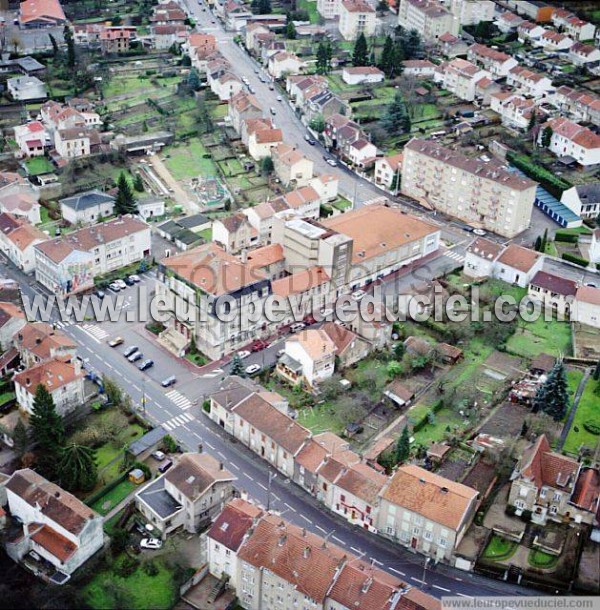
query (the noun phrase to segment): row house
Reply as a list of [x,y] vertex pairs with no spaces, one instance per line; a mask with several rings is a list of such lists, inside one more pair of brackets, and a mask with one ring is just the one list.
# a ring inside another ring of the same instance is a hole
[[188,38],[185,45],[187,52],[194,67],[201,72],[205,72],[209,58],[217,51],[217,42],[215,36],[211,34],[195,33],[191,33]]
[[218,96],[221,101],[229,101],[236,95],[242,91],[244,87],[242,82],[235,73],[229,71],[225,71],[216,78],[211,80],[210,85],[212,91]]
[[[286,44],[284,40],[270,39],[271,37],[261,40],[260,53],[260,57],[264,66],[268,66],[269,61],[272,56],[280,52],[286,51]],[[265,35],[259,35],[262,36],[267,36]]]
[[288,211],[289,207],[283,196],[264,202],[256,206],[241,210],[247,217],[252,227],[256,230],[258,238],[258,244],[271,244],[273,221],[276,213],[284,211]]
[[279,279],[287,275],[285,268],[285,258],[282,246],[279,244],[267,244],[253,250],[247,254],[246,262],[251,269],[259,272],[272,281]]
[[12,303],[4,301],[0,301],[0,348],[3,353],[11,350],[12,346],[13,338],[27,323],[24,313],[20,307]]
[[272,34],[266,25],[259,23],[251,23],[246,25],[245,30],[245,45],[247,50],[256,53],[260,52],[259,36],[263,34]]
[[600,215],[600,184],[596,182],[594,183],[576,185],[564,191],[561,197],[561,202],[581,218],[594,219]]
[[468,101],[474,101],[476,94],[476,84],[484,78],[491,77],[490,73],[481,69],[476,65],[459,57],[448,62],[444,62],[437,67],[434,74],[434,81],[438,83],[444,88],[453,93],[459,98]]
[[[274,128],[270,119],[249,119],[246,123],[250,123],[245,130],[247,134],[247,145],[248,151],[251,157],[258,161],[266,157],[270,157],[272,149],[283,142],[283,135],[281,129]],[[241,131],[244,132],[244,126]],[[269,124],[264,123],[268,121]]]
[[565,32],[573,39],[579,41],[594,41],[596,34],[596,26],[589,22],[582,20],[575,15],[571,15],[563,20],[561,24]]
[[551,95],[554,91],[551,79],[541,73],[536,72],[520,66],[516,66],[509,71],[507,78],[507,84],[517,90],[518,93],[537,99]]
[[534,100],[518,95],[505,94],[503,91],[499,93],[491,96],[491,108],[501,116],[502,124],[507,127],[515,128],[521,130],[526,130],[533,114],[541,111],[536,108],[536,104]]
[[509,11],[507,11],[502,13],[495,19],[494,23],[498,29],[502,32],[506,34],[516,31],[519,27],[525,20],[518,15]]
[[577,284],[575,281],[542,271],[538,271],[532,279],[528,288],[528,294],[531,299],[541,304],[546,311],[550,312],[560,320],[571,320],[573,302],[576,296],[577,288]]
[[342,113],[349,113],[349,107],[346,101],[341,99],[338,95],[329,90],[316,90],[306,92],[306,102],[303,111],[302,121],[309,126],[311,121],[316,118],[322,118],[326,119],[331,116]]
[[519,25],[517,30],[518,34],[518,38],[519,42],[523,43],[527,41],[537,41],[546,31],[546,29],[538,24],[526,20]]
[[558,88],[553,96],[549,97],[548,101],[558,108],[561,112],[570,114],[575,121],[588,122],[600,127],[600,97],[590,93],[574,89],[565,85]]
[[401,192],[441,211],[474,225],[507,237],[513,237],[529,227],[537,183],[510,172],[497,161],[483,162],[442,146],[434,141],[413,139],[404,147],[401,186]]
[[251,225],[247,217],[241,212],[223,218],[217,219],[213,222],[212,229],[212,241],[222,247],[226,252],[235,254],[256,244],[257,240],[257,235],[256,231]]
[[342,0],[339,13],[338,29],[343,39],[350,41],[356,40],[361,34],[368,38],[374,35],[376,29],[377,21],[376,11],[369,3],[364,0]]
[[403,157],[402,153],[380,158],[375,161],[375,165],[374,178],[376,183],[389,189],[395,188],[399,188],[400,169],[402,165]]
[[290,99],[298,109],[304,106],[310,94],[327,89],[328,83],[324,76],[318,75],[291,75],[286,80],[286,91]]
[[57,412],[63,416],[84,405],[85,401],[84,384],[84,376],[79,359],[73,358],[69,363],[58,358],[54,358],[29,367],[23,371],[16,374],[13,379],[17,403],[21,411],[31,415],[33,411],[35,397],[38,386],[43,385],[52,396]]
[[351,164],[357,167],[364,168],[368,168],[374,164],[379,153],[377,147],[365,138],[359,138],[359,139],[350,144],[344,152],[344,154]]
[[150,227],[143,221],[135,217],[127,215],[89,227],[83,228],[58,238],[46,241],[35,246],[35,266],[36,280],[55,294],[66,295],[91,289],[94,285],[94,278],[141,261],[149,257],[151,253]]
[[565,51],[571,48],[576,41],[563,34],[549,30],[547,30],[536,42],[536,46],[542,47],[544,50],[554,52]]
[[450,59],[467,54],[468,49],[468,45],[463,39],[448,32],[446,32],[439,37],[436,44],[437,48],[442,56]]
[[600,61],[600,50],[595,46],[591,44],[586,44],[581,42],[577,42],[569,49],[568,56],[569,60],[575,65],[579,66],[594,62]]
[[454,559],[456,550],[473,519],[478,506],[478,492],[474,489],[450,480],[415,465],[403,465],[396,470],[380,494],[380,503],[377,520],[377,526],[379,533],[410,549],[430,557],[437,561],[450,562]]
[[505,53],[496,50],[481,44],[475,43],[469,47],[467,55],[468,60],[480,66],[494,76],[495,78],[506,77],[512,68],[518,65],[518,62],[513,58]]
[[447,32],[456,36],[459,34],[460,22],[458,18],[454,15],[443,5],[435,0],[400,0],[398,8],[398,24],[408,31],[415,29],[426,43],[435,43],[441,36]]
[[5,485],[8,514],[18,523],[17,536],[6,536],[5,547],[8,555],[15,561],[20,562],[29,554],[34,552],[56,569],[59,577],[72,574],[104,546],[103,517],[87,506],[77,498],[57,485],[47,480],[31,469],[16,470]]
[[293,184],[297,187],[307,186],[313,175],[314,162],[304,155],[295,147],[282,142],[272,149],[271,154],[275,173],[283,185],[287,187]]
[[297,75],[304,71],[306,67],[306,63],[294,54],[286,51],[282,51],[272,55],[269,59],[267,69],[270,75],[275,79],[281,79],[286,77],[289,75]]
[[24,272],[28,274],[32,273],[35,268],[35,246],[46,241],[49,237],[39,229],[29,223],[27,219],[21,216],[17,216],[3,211],[0,215],[0,249],[13,264]]
[[555,8],[539,0],[504,0],[503,5],[514,11],[516,11],[530,19],[537,22],[548,22],[552,19],[555,9]]
[[575,297],[576,305],[576,310],[574,319],[581,324],[595,328],[600,328],[600,289],[592,286],[579,286]]
[[14,127],[15,141],[17,145],[23,154],[28,157],[39,156],[44,156],[47,147],[50,145],[50,137],[41,121],[33,121],[24,125]]
[[491,76],[485,76],[476,81],[475,86],[475,97],[481,106],[489,106],[491,103],[491,96],[503,90],[503,86],[492,79]]
[[552,132],[549,148],[553,153],[559,157],[572,157],[579,165],[586,166],[597,165],[600,161],[600,137],[591,130],[563,117],[557,117],[548,121],[541,126],[538,141],[541,144],[544,132],[549,126]]
[[323,133],[326,145],[329,149],[342,151],[355,141],[365,136],[360,126],[343,114],[336,113],[326,118],[325,123],[325,129]]
[[151,481],[135,494],[135,506],[149,523],[155,527],[162,539],[177,529],[182,528],[189,533],[197,533],[209,524],[221,513],[234,494],[234,482],[238,479],[225,468],[223,464],[207,453],[184,453],[168,472]]
[[229,99],[228,108],[228,116],[235,131],[241,135],[243,123],[248,120],[253,119],[261,119],[263,116],[263,110],[255,96],[241,90]]
[[315,190],[322,202],[327,203],[337,199],[339,190],[339,179],[336,175],[330,174],[322,174],[313,178],[309,181],[309,185]]
[[150,18],[150,24],[163,25],[171,24],[184,25],[186,20],[186,14],[175,0],[169,0],[160,2],[154,7],[154,11]]
[[77,344],[66,335],[55,329],[52,325],[42,322],[27,322],[12,338],[12,345],[18,352],[23,365],[30,367],[51,360],[70,361],[76,356]]

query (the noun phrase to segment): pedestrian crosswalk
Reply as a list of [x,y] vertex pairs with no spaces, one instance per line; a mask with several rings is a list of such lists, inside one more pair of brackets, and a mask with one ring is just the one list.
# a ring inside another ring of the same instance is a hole
[[62,321],[54,322],[53,325],[56,329],[63,329],[68,327],[72,325],[74,323],[73,322],[69,320],[70,321]]
[[191,401],[177,390],[173,390],[165,394],[167,397],[184,411],[192,407],[193,406]]
[[457,262],[462,264],[464,262],[465,258],[464,256],[457,252],[455,251],[449,250],[445,252],[445,256]]
[[162,423],[161,426],[165,428],[169,432],[176,428],[181,426],[194,420],[194,416],[188,413],[184,413],[174,417],[167,421]]
[[79,327],[84,332],[90,336],[99,343],[105,340],[110,335],[107,331],[100,327],[96,325],[92,324],[84,324]]

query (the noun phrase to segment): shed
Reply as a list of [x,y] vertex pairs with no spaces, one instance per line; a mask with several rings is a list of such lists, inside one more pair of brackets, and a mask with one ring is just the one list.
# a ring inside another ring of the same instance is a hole
[[554,366],[556,361],[555,357],[549,354],[545,353],[540,353],[533,359],[530,365],[530,372],[537,375],[542,374],[546,374],[550,372]]
[[135,468],[129,472],[128,479],[135,484],[138,485],[142,484],[145,480],[145,476],[143,471],[139,468]]
[[138,439],[132,442],[126,450],[126,453],[131,457],[138,461],[144,461],[154,451],[158,448],[163,439],[168,433],[161,425],[148,432]]
[[426,453],[427,457],[433,462],[438,464],[442,462],[447,453],[451,450],[451,447],[445,444],[441,443],[437,443],[433,442]]
[[414,397],[415,393],[407,387],[398,381],[394,381],[388,385],[384,391],[384,395],[394,402],[397,406],[406,406]]
[[439,343],[436,347],[436,351],[441,360],[446,363],[451,364],[455,364],[463,355],[462,350],[454,346],[450,345],[446,343]]

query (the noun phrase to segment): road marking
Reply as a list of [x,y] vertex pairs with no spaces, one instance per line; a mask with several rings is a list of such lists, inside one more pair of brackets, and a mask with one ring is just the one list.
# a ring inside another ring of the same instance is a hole
[[346,542],[340,539],[335,536],[332,535],[332,539],[341,544],[345,546],[346,546]]
[[421,584],[426,584],[426,582],[422,580],[411,576],[410,579]]
[[381,566],[383,566],[383,563],[379,561],[372,557],[370,557],[370,558],[372,562]]
[[263,485],[263,484],[259,482],[258,484],[263,490],[268,491],[267,487]]
[[220,457],[224,459],[226,459],[226,456],[220,451],[217,452]]
[[301,514],[300,513],[300,517],[310,524],[312,525],[312,521],[305,516]]
[[215,449],[215,447],[207,441],[206,440],[206,445],[212,450],[214,451]]
[[431,585],[435,588],[445,592],[451,592],[451,590],[447,588],[437,585]]
[[356,548],[351,546],[351,548],[350,546],[351,550],[355,551],[354,552],[358,553],[362,552],[360,550]]
[[406,576],[406,574],[404,572],[397,570],[394,568],[390,567],[389,570],[401,576]]
[[253,481],[254,480],[251,476],[244,472],[243,475],[248,478],[248,479]]
[[463,579],[458,577],[455,577],[455,580],[461,582],[463,582]]
[[133,387],[139,392],[141,392],[141,390],[137,385],[133,384]]
[[165,394],[166,398],[167,397],[177,406],[181,408],[184,411],[192,407],[193,405],[191,401],[177,390],[172,390]]
[[461,592],[456,592],[456,595],[467,598],[472,599],[474,599],[473,596],[468,595],[460,593]]
[[275,493],[272,493],[272,495],[275,500],[280,502],[281,501],[281,497],[280,499]]
[[322,532],[326,534],[327,534],[327,530],[326,530],[318,525],[314,526]]
[[106,365],[109,369],[113,370],[113,366],[109,363],[106,363]]
[[175,416],[163,423],[164,426],[170,431],[175,428],[183,425],[194,420],[193,416],[187,413]]
[[286,503],[284,503],[287,508],[293,512],[296,512],[296,509],[288,504]]
[[92,324],[84,324],[78,328],[86,334],[95,341],[100,344],[109,336],[108,332],[102,328],[96,325]]
[[229,462],[230,465],[234,468],[239,471],[240,470],[239,466],[238,466],[234,463],[233,462]]

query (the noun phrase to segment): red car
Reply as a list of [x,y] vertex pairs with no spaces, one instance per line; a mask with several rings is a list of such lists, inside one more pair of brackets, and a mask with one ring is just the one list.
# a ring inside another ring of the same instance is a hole
[[252,344],[250,348],[252,352],[257,352],[262,350],[268,347],[268,343],[265,341],[261,340],[257,340],[252,343]]

